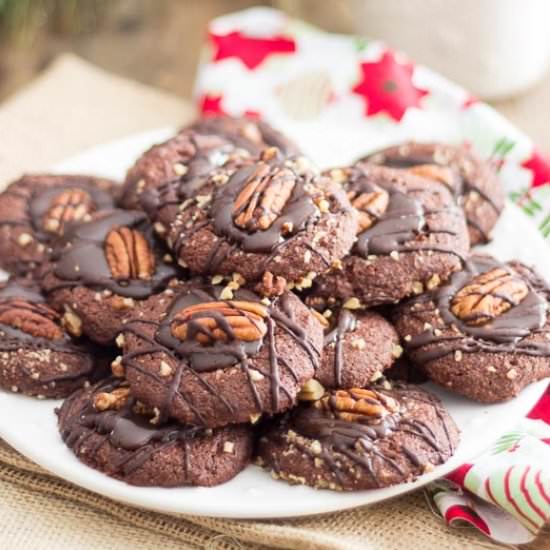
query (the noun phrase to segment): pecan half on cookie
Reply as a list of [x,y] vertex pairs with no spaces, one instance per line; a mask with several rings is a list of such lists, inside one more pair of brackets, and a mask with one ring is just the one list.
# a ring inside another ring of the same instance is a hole
[[15,392],[19,392],[32,396],[57,398],[66,396],[93,378],[98,370],[95,365],[92,348],[86,343],[72,341],[62,324],[61,316],[46,304],[39,288],[31,280],[13,278],[0,286],[0,387]]
[[149,309],[143,316],[130,318],[116,342],[124,348],[120,363],[134,395],[149,406],[158,408],[162,417],[171,417],[185,423],[212,427],[241,422],[256,422],[263,413],[274,414],[288,409],[296,403],[297,395],[304,383],[312,378],[319,364],[322,345],[322,327],[309,309],[294,294],[286,293],[270,302],[247,290],[239,289],[227,295],[227,288],[186,283],[151,300]]
[[151,217],[165,228],[165,239],[179,262],[197,274],[230,275],[236,272],[252,283],[259,281],[268,273],[300,288],[309,287],[317,274],[325,271],[348,251],[352,244],[356,227],[356,215],[342,190],[314,173],[303,158],[286,159],[277,148],[263,150],[259,159],[247,163],[228,176],[214,174],[208,183],[202,186],[198,194],[184,197],[169,193],[151,202],[146,210]]
[[518,262],[501,263],[489,256],[475,255],[469,258],[464,270],[454,274],[446,285],[413,299],[399,307],[395,314],[396,326],[409,357],[424,370],[431,379],[451,390],[483,402],[494,402],[508,399],[518,394],[527,384],[550,375],[550,322],[548,318],[548,298],[550,292],[546,283],[532,271]]
[[105,344],[112,342],[119,331],[121,323],[133,310],[141,308],[150,297],[164,290],[177,273],[171,258],[153,236],[153,231],[143,212],[116,210],[110,210],[93,215],[88,222],[73,226],[55,246],[49,262],[45,264],[40,274],[42,286],[47,295],[49,303],[63,314],[64,324],[73,336],[84,334],[98,343]]
[[472,245],[490,241],[490,234],[504,206],[504,192],[497,175],[494,165],[489,161],[483,161],[475,153],[465,146],[461,146],[437,143],[423,143],[409,142],[382,150],[367,156],[363,160],[372,163],[395,168],[405,168],[418,175],[440,181],[448,187],[464,210],[467,222]]
[[456,205],[451,194],[443,184],[405,171],[361,163],[349,167],[327,170],[327,176],[342,186],[359,215],[359,227],[356,241],[349,255],[332,267],[330,271],[317,279],[315,287],[317,295],[340,299],[351,307],[368,307],[381,304],[395,303],[411,295],[421,293],[426,288],[437,286],[462,266],[469,249],[468,235],[463,213]]
[[412,480],[449,459],[455,451],[458,440],[458,429],[437,398],[417,387],[398,384],[392,389],[373,388],[330,391],[315,401],[303,404],[274,422],[259,441],[259,463],[270,471],[274,477],[296,484],[304,484],[319,488],[350,491],[384,487]]
[[0,266],[13,273],[24,274],[32,271],[43,262],[47,254],[47,249],[51,242],[63,235],[70,224],[86,221],[96,212],[114,207],[114,181],[86,176],[37,174],[25,176],[10,184],[0,196]]

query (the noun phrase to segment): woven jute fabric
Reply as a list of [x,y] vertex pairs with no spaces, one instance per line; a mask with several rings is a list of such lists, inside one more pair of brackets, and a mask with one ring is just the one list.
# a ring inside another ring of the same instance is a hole
[[[0,548],[7,550],[98,549],[107,550],[124,548],[162,550],[191,548],[232,549],[296,548],[303,549],[392,549],[413,548],[445,550],[498,547],[470,527],[448,529],[432,509],[422,490],[417,492],[370,507],[301,519],[269,521],[241,521],[189,516],[165,515],[121,504],[70,484],[47,472],[22,456],[0,440]],[[32,85],[0,107],[0,182],[5,183],[22,172],[40,170],[90,145],[167,124],[180,124],[192,117],[192,110],[186,103],[165,94],[105,73],[71,56],[63,56]],[[533,548],[550,548],[550,533],[539,537]]]

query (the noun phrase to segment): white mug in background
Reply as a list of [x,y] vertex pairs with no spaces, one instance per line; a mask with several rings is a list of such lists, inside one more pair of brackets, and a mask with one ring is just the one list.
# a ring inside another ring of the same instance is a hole
[[310,0],[280,0],[275,3],[290,14],[304,19],[329,30],[354,33],[381,39],[394,48],[402,50],[412,58],[449,77],[484,99],[499,99],[519,94],[532,86],[544,75],[550,60],[550,0],[332,0],[328,1]]

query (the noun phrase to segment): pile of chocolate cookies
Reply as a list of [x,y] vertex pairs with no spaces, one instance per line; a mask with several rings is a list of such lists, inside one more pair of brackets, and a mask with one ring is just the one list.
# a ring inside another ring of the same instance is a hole
[[458,445],[458,429],[439,400],[417,384],[428,379],[471,399],[490,403],[512,398],[527,384],[550,375],[549,287],[527,266],[470,253],[470,245],[487,242],[505,201],[493,166],[461,146],[408,143],[367,156],[348,166],[318,172],[291,141],[263,122],[244,119],[210,118],[198,121],[145,152],[129,170],[124,185],[89,176],[27,175],[10,185],[0,196],[0,265],[12,275],[0,290],[0,386],[36,398],[66,398],[57,411],[61,437],[82,462],[115,478],[142,486],[216,485],[232,478],[253,460],[284,481],[337,490],[363,490],[409,481],[449,459]]

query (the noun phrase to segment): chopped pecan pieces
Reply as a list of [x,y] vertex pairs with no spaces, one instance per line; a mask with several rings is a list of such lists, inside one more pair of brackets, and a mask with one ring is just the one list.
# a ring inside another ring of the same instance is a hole
[[263,276],[262,281],[255,287],[258,292],[264,296],[271,298],[282,295],[285,292],[287,283],[284,277],[279,276],[275,276],[270,272],[265,272]]
[[97,393],[94,397],[94,408],[100,412],[108,410],[120,410],[127,402],[130,396],[128,387],[122,387],[113,390],[112,392],[103,392]]

